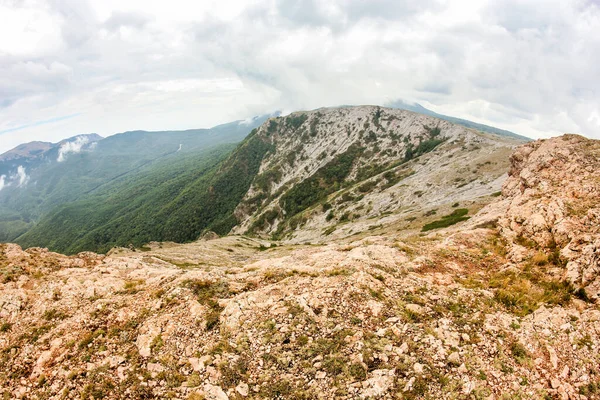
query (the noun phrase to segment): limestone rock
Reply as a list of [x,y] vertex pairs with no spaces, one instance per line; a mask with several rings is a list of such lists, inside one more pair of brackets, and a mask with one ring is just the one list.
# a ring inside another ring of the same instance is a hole
[[502,190],[504,201],[488,208],[500,207],[502,211],[498,222],[503,236],[512,246],[510,253],[514,262],[519,262],[541,251],[545,253],[549,263],[558,262],[566,263],[565,277],[575,285],[584,288],[590,297],[597,298],[600,293],[600,181],[597,176],[600,169],[600,143],[577,135],[565,135],[561,137],[527,143],[518,148],[511,157],[511,170]]
[[360,396],[362,398],[379,398],[386,394],[393,385],[395,372],[394,370],[376,370],[371,373],[372,377],[363,382],[363,389]]
[[207,400],[228,400],[229,398],[222,388],[218,386],[209,384],[205,384],[203,388],[204,394]]

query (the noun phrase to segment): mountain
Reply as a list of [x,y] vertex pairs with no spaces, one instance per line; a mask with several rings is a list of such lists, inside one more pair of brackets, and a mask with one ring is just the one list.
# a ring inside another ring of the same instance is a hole
[[[250,188],[239,208],[224,204],[217,222],[234,212],[239,229],[286,238],[278,241],[235,235],[214,239],[214,234],[187,244],[152,242],[138,250],[114,249],[107,256],[86,252],[70,257],[35,248],[24,250],[13,244],[0,244],[0,392],[4,398],[163,399],[478,399],[598,399],[600,390],[598,257],[600,216],[600,142],[572,135],[511,146],[517,143],[406,111],[361,107],[344,110],[319,110],[269,120],[213,170],[209,190],[215,200],[238,170]],[[289,221],[298,217],[298,236],[314,231],[311,224],[332,209],[336,220],[343,206],[336,201],[340,190],[370,199],[346,201],[365,208],[350,211],[349,222],[339,221],[335,232],[315,242],[299,244]],[[368,162],[386,166],[397,161],[377,183],[377,171],[359,174]],[[282,214],[250,228],[268,208],[280,206]],[[381,210],[398,196],[401,202],[380,214],[367,208]],[[413,229],[404,228],[403,212],[411,216]],[[290,154],[296,154],[294,168],[283,164]],[[377,228],[358,230],[363,219]],[[357,232],[340,234],[346,224]],[[366,187],[358,195],[354,181]],[[373,131],[377,140],[365,142]],[[262,155],[260,143],[270,145]],[[247,183],[255,168],[260,171]],[[404,179],[404,170],[415,171]],[[262,200],[248,201],[264,193]],[[397,213],[399,222],[389,221]]]
[[430,217],[456,203],[476,207],[476,199],[498,192],[508,165],[508,155],[522,140],[483,133],[421,114],[374,106],[361,106],[318,110],[306,113],[295,113],[285,118],[270,121],[259,129],[258,135],[276,148],[263,161],[259,174],[235,212],[238,224],[233,232],[272,236],[298,242],[324,239],[328,236],[339,237],[377,227],[382,224],[398,224],[402,229],[417,228],[411,221],[425,213]]
[[386,104],[387,107],[403,109],[431,116],[470,128],[485,132],[527,141],[531,140],[530,138],[505,130],[459,118],[449,116],[437,113],[428,109],[417,103],[412,104],[401,100],[397,100]]
[[[457,220],[466,218],[465,213],[479,208],[482,201],[498,191],[508,168],[508,155],[521,140],[478,132],[435,118],[407,111],[370,106],[360,106],[297,112],[285,117],[271,118],[256,129],[229,155],[218,163],[182,173],[176,187],[149,172],[135,181],[106,185],[96,192],[52,210],[36,226],[16,240],[22,246],[41,246],[71,254],[86,250],[105,252],[116,246],[141,246],[150,241],[191,242],[210,230],[220,235],[233,233],[298,242],[324,241],[367,231],[377,231],[381,226],[392,224],[401,229],[421,229],[424,222],[434,221],[440,213],[457,211]],[[139,194],[156,181],[148,196]]]
[[[131,243],[138,246],[152,240],[190,241],[196,239],[202,230],[208,227],[219,232],[228,232],[235,223],[230,214],[246,192],[260,165],[260,160],[269,147],[265,142],[248,137],[233,154],[227,155],[225,148],[211,148],[212,151],[177,160],[168,159],[124,180],[112,182],[79,200],[58,207],[47,215],[29,231],[16,240],[25,246],[43,246],[69,253],[74,253],[85,250],[107,251],[116,246],[125,246]],[[61,231],[61,235],[52,235],[57,229]]]
[[[9,179],[16,174],[15,172],[19,166],[26,169],[35,168],[58,157],[62,150],[63,155],[69,152],[75,152],[89,150],[97,142],[104,138],[96,134],[88,134],[75,136],[61,141],[57,143],[53,143],[36,141],[22,144],[0,155],[0,175],[4,175]],[[5,182],[9,184],[10,180]]]
[[12,241],[29,230],[45,215],[60,206],[98,192],[106,186],[148,171],[161,163],[160,174],[172,163],[176,169],[178,160],[195,155],[199,157],[199,162],[205,152],[218,146],[239,142],[254,128],[266,120],[271,115],[264,115],[248,121],[237,121],[207,129],[156,132],[136,131],[122,133],[103,139],[96,135],[80,135],[49,146],[47,150],[38,153],[32,149],[41,146],[30,144],[22,146],[5,154],[0,164],[0,205],[0,241]]
[[0,155],[0,162],[10,161],[11,159],[32,158],[51,149],[55,144],[48,142],[35,141],[23,144],[22,144],[11,150]]

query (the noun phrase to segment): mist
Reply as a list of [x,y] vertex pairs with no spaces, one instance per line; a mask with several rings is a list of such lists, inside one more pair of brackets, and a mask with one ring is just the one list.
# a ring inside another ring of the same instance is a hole
[[84,136],[78,136],[75,140],[71,142],[67,142],[61,145],[58,156],[57,161],[61,162],[65,161],[68,154],[73,154],[80,153],[85,145],[89,143],[89,138]]

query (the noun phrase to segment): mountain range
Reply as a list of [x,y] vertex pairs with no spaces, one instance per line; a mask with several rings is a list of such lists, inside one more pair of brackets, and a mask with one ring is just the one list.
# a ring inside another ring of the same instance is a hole
[[[231,150],[230,145],[240,142],[250,130],[264,122],[269,116],[265,115],[246,121],[237,121],[208,129],[156,132],[135,131],[114,135],[104,139],[97,135],[79,135],[55,144],[36,142],[24,144],[0,156],[0,240],[13,241],[28,231],[45,215],[60,206],[98,193],[109,193],[111,185],[126,185],[127,178],[135,180],[135,176],[154,170],[160,175],[164,169],[174,168],[172,174],[179,173],[182,164],[193,163],[195,158],[203,163],[205,154]],[[150,178],[147,188],[152,189],[154,183],[161,183],[159,175],[156,179]]]
[[[190,242],[210,231],[224,236],[230,232],[298,242],[330,239],[377,227],[382,222],[400,224],[428,212],[432,215],[461,200],[476,208],[477,199],[498,191],[507,166],[507,155],[523,138],[502,133],[487,133],[410,111],[372,106],[358,106],[322,109],[293,113],[285,117],[262,116],[246,122],[239,121],[209,129],[178,132],[128,132],[103,139],[96,136],[79,136],[48,147],[45,151],[27,151],[27,145],[7,153],[3,165],[17,169],[9,186],[0,191],[0,239],[16,242],[26,247],[40,246],[71,254],[83,251],[105,252],[116,246],[141,246],[150,241]],[[41,147],[31,143],[32,150]],[[26,175],[19,179],[18,171]]]
[[[17,240],[43,244],[77,254],[66,256],[36,246],[25,250],[15,243],[0,244],[0,394],[3,398],[158,399],[202,400],[255,399],[597,399],[600,392],[599,326],[600,266],[600,142],[572,134],[535,142],[489,133],[409,111],[371,106],[358,106],[305,111],[268,119],[237,144],[206,147],[183,158],[179,152],[109,182],[76,200],[57,206]],[[173,151],[172,142],[163,152]]]

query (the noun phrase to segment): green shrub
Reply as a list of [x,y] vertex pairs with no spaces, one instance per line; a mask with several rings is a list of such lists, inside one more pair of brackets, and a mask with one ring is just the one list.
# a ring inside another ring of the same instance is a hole
[[529,354],[527,350],[521,343],[517,342],[513,342],[510,346],[510,350],[512,355],[519,363],[523,363],[529,356]]
[[372,180],[364,183],[358,187],[358,190],[363,193],[369,192],[376,186],[378,182],[374,180]]
[[467,216],[468,212],[468,209],[457,209],[452,213],[445,216],[441,219],[424,225],[421,231],[423,232],[435,229],[444,228],[458,223],[464,221],[468,220],[470,217]]
[[575,297],[586,302],[591,302],[591,300],[587,294],[586,290],[583,288],[578,288],[574,293]]
[[206,329],[211,330],[218,326],[220,314],[224,308],[218,304],[217,298],[226,298],[232,296],[227,282],[223,281],[193,280],[187,280],[183,282],[183,286],[187,287],[196,295],[199,302],[205,305],[209,308],[206,318]]
[[67,316],[66,314],[56,309],[48,309],[43,313],[42,318],[48,321],[55,320],[55,319],[59,320],[64,320]]
[[301,113],[303,114],[296,115],[292,115],[288,116],[285,120],[286,126],[291,128],[294,129],[298,129],[308,118],[307,114]]
[[323,231],[323,235],[326,236],[330,235],[332,233],[336,230],[336,227],[334,226],[327,228]]
[[359,381],[363,381],[366,379],[367,373],[367,372],[363,365],[359,363],[353,363],[348,367],[348,371],[351,376],[355,379]]
[[320,169],[312,176],[297,184],[284,194],[280,200],[280,205],[285,212],[288,219],[326,198],[326,196],[338,189],[345,179],[350,173],[355,160],[362,154],[363,149],[353,144],[346,152],[339,155]]
[[271,119],[267,128],[267,132],[270,134],[276,132],[278,125],[277,121],[275,119]]

